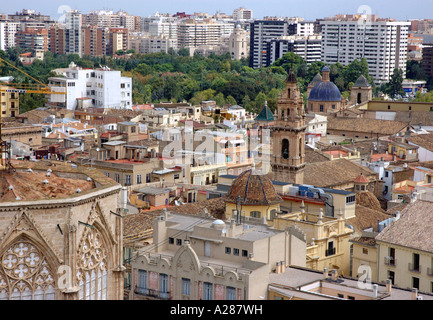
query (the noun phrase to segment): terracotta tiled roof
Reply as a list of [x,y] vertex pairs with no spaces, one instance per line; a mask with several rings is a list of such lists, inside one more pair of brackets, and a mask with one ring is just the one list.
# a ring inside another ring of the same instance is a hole
[[358,177],[361,172],[365,177],[374,176],[377,174],[368,168],[346,159],[337,159],[337,160],[325,162],[321,162],[309,164],[305,167],[304,176],[304,184],[311,185],[318,187],[332,187],[348,183],[352,183]]
[[234,180],[228,193],[226,199],[227,202],[236,203],[239,195],[242,200],[242,204],[247,205],[267,205],[282,202],[281,197],[276,193],[272,181],[267,176],[256,174],[254,169],[243,172]]
[[388,225],[376,238],[376,240],[425,251],[433,253],[433,241],[432,237],[433,223],[433,202],[418,200],[404,207],[398,220]]
[[[124,217],[123,230],[125,241],[130,241],[148,235],[153,230],[153,223],[156,218],[163,213],[163,210],[159,209],[158,210],[148,211],[138,214],[128,215]],[[184,214],[197,215],[202,214],[205,208],[207,209],[210,215],[218,219],[224,218],[225,208],[225,203],[222,198],[218,198],[195,203],[190,203],[179,206],[167,208],[167,212],[180,213]]]
[[381,211],[378,211],[373,209],[358,205],[356,205],[355,212],[355,217],[348,220],[348,223],[353,226],[357,233],[361,234],[364,229],[373,228],[373,231],[377,232],[377,226],[378,220],[383,221],[391,217],[391,216]]
[[361,174],[353,181],[356,183],[369,183],[370,181],[362,174]]
[[427,134],[423,134],[409,137],[407,140],[412,143],[422,148],[426,149],[430,151],[433,151],[433,133],[429,133]]
[[355,118],[333,117],[328,117],[328,122],[327,126],[328,130],[335,130],[349,132],[362,132],[370,134],[373,132],[373,134],[389,135],[393,135],[400,132],[406,128],[408,124],[407,122],[392,121],[388,120],[383,120],[363,118]]

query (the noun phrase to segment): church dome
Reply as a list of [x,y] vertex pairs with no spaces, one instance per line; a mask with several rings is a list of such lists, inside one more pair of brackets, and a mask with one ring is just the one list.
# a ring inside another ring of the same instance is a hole
[[341,94],[338,88],[334,83],[327,81],[323,81],[318,83],[317,83],[312,90],[311,89],[310,95],[308,100],[319,101],[341,101],[342,99]]
[[254,168],[253,169],[245,171],[236,178],[233,182],[225,200],[227,202],[236,204],[238,197],[240,197],[242,205],[269,205],[282,202],[282,198],[276,192],[272,182],[267,176],[256,174]]
[[314,87],[314,86],[322,81],[322,77],[319,72],[318,75],[317,73],[315,77],[314,77],[309,85],[310,87]]

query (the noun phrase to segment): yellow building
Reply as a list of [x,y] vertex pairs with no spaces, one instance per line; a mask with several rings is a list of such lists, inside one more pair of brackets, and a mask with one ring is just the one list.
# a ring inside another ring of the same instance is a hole
[[12,89],[14,89],[6,86],[0,86],[0,90],[1,92],[0,96],[1,112],[2,117],[15,117],[19,115],[19,94],[14,92],[2,92],[5,90]]
[[402,288],[416,289],[422,292],[432,293],[433,289],[433,253],[431,237],[431,231],[433,227],[432,219],[433,209],[433,202],[425,200],[416,200],[405,207],[397,217],[396,221],[390,224],[376,237],[376,241],[379,246],[378,257],[378,281],[383,282],[390,278],[393,284]]

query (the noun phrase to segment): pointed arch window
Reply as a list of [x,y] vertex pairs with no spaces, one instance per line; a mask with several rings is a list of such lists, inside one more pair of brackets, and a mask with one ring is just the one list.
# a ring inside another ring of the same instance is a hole
[[107,275],[108,277],[106,260],[107,252],[103,243],[101,234],[95,229],[86,229],[86,230],[79,246],[79,258],[77,276],[77,281],[80,287],[79,294],[79,300],[107,300]]
[[55,300],[55,285],[54,274],[48,264],[46,258],[38,248],[30,241],[23,238],[19,238],[5,251],[1,257],[0,274],[0,300]]

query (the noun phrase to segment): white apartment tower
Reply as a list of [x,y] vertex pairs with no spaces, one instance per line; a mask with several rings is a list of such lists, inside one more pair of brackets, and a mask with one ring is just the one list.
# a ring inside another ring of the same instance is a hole
[[66,54],[77,54],[82,56],[82,14],[75,10],[66,13],[65,18],[65,22],[66,26],[65,30],[66,34]]
[[16,35],[19,30],[20,32],[20,22],[16,22],[4,21],[5,22],[0,22],[0,50],[6,51],[8,47],[9,48],[17,46],[16,45]]
[[380,20],[372,18],[363,21],[355,20],[321,21],[322,31],[322,61],[327,64],[339,63],[343,65],[347,65],[357,59],[365,58],[368,62],[370,75],[378,85],[389,81],[395,68],[400,68],[405,76],[406,70],[408,31],[411,22],[400,22],[382,19]]
[[252,20],[253,18],[253,12],[252,10],[241,7],[236,9],[235,9],[233,13],[233,20],[237,21],[244,20]]

